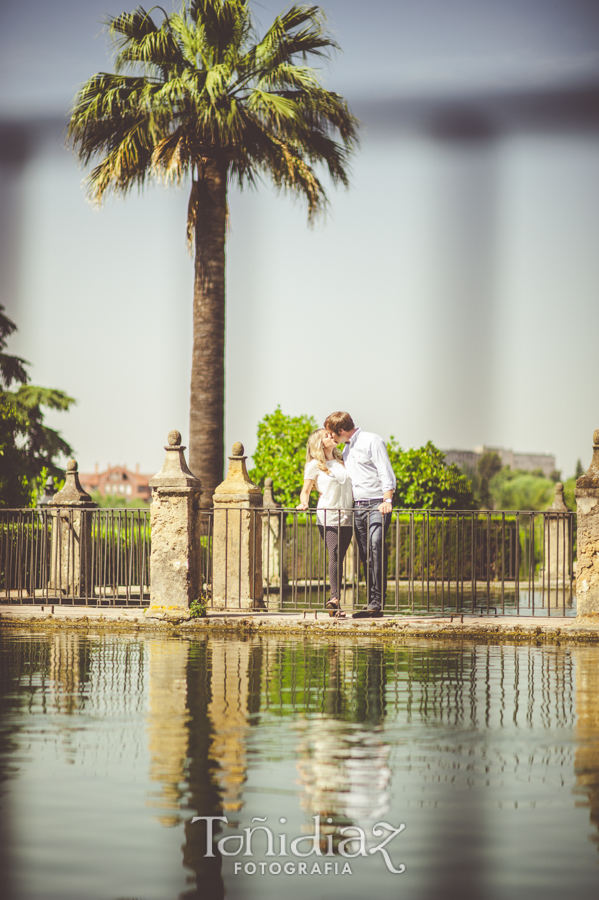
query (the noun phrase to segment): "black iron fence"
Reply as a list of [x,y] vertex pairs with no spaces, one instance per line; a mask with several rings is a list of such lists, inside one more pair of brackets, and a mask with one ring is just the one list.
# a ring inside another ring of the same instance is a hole
[[84,509],[58,508],[54,509],[0,510],[0,600],[5,603],[123,605],[148,605],[150,597],[150,509]]
[[[214,511],[202,512],[197,542],[200,559],[200,596],[212,610],[262,608],[273,611],[324,610],[335,582],[341,609],[350,612],[366,604],[380,581],[384,613],[407,614],[574,615],[575,607],[573,588],[576,530],[575,513],[539,512],[500,512],[394,511],[387,521],[383,551],[377,552],[376,541],[366,540],[362,559],[355,534],[356,510],[348,510],[345,525],[311,511],[264,509],[225,510],[220,544],[214,537]],[[116,605],[148,605],[150,598],[150,510],[60,509],[0,510],[0,603]],[[366,512],[366,531],[381,529],[380,515],[374,510]],[[335,543],[348,549],[343,558],[334,562]]]
[[[372,594],[373,567],[379,566],[384,587],[384,612],[412,614],[575,615],[573,585],[576,531],[576,514],[557,512],[432,511],[394,511],[389,520],[382,558],[373,559],[368,541],[361,560],[356,536],[352,541],[338,573],[340,607],[350,611],[367,603]],[[267,522],[277,519],[279,528],[266,527],[263,548],[264,601],[269,608],[290,609],[322,609],[331,591],[330,555],[319,531],[316,511],[303,513],[296,510],[263,511]],[[369,531],[381,517],[374,511],[369,514]],[[356,511],[347,510],[354,533]],[[332,525],[341,544],[341,525]],[[269,544],[274,530],[278,531],[278,541]]]

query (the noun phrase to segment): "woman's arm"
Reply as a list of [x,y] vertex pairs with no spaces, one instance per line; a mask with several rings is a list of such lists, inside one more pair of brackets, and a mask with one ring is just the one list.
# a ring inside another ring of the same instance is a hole
[[305,510],[309,508],[309,501],[310,495],[315,486],[315,482],[311,479],[306,479],[302,488],[300,496],[300,504],[295,508]]

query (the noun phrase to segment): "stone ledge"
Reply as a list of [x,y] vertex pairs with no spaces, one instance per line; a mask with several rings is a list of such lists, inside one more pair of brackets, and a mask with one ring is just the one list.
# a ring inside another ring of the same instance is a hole
[[29,627],[32,631],[68,628],[116,632],[123,631],[171,633],[187,637],[212,633],[227,634],[266,634],[357,637],[364,636],[391,639],[397,641],[416,639],[442,640],[549,644],[578,643],[599,643],[599,616],[580,619],[559,617],[519,619],[515,617],[494,618],[476,617],[467,622],[451,621],[447,618],[388,616],[375,620],[332,619],[325,613],[308,613],[306,618],[300,613],[283,614],[263,612],[214,612],[203,618],[187,619],[178,611],[172,610],[174,614],[157,617],[147,613],[144,608],[50,607],[0,607],[0,627]]

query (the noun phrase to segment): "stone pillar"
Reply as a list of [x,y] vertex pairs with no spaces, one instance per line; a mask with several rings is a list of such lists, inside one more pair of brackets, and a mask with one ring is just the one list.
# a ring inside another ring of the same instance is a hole
[[246,609],[263,608],[262,559],[262,495],[260,489],[250,481],[246,468],[243,444],[237,442],[233,445],[227,477],[216,489],[213,499],[214,511],[213,552],[213,606],[222,608],[226,607]]
[[91,576],[92,544],[91,534],[92,518],[91,510],[98,506],[83,489],[79,481],[77,461],[70,459],[67,464],[65,485],[47,504],[51,517],[51,547],[49,591],[75,598],[88,598],[93,589]]
[[562,604],[564,587],[567,593],[566,602],[569,606],[570,573],[571,519],[567,514],[571,512],[565,502],[563,483],[557,482],[555,488],[554,501],[545,514],[545,547],[544,570],[547,576],[547,585],[550,604],[558,607]]
[[163,615],[176,617],[187,616],[190,603],[201,598],[201,570],[200,499],[202,492],[200,480],[192,474],[186,463],[180,431],[174,430],[169,433],[165,459],[162,468],[149,482],[152,489],[150,578],[151,583],[149,616]]
[[281,505],[275,501],[273,494],[273,478],[265,478],[263,502],[262,541],[262,562],[263,582],[264,586],[275,587],[284,586],[288,584],[286,542],[286,514],[281,511]]
[[577,616],[599,616],[599,428],[594,433],[593,457],[588,471],[577,480],[575,492],[577,507],[577,557],[576,578]]

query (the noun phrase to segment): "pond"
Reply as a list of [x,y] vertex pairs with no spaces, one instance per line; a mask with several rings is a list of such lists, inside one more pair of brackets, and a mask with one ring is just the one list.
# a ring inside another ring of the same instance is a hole
[[83,635],[73,631],[34,634],[12,630],[0,635],[1,734],[0,892],[5,900],[154,900],[240,898],[352,898],[493,898],[588,898],[595,895],[599,879],[599,648],[388,642],[345,637],[305,640],[266,635],[244,639],[211,636],[199,639],[138,635]]

